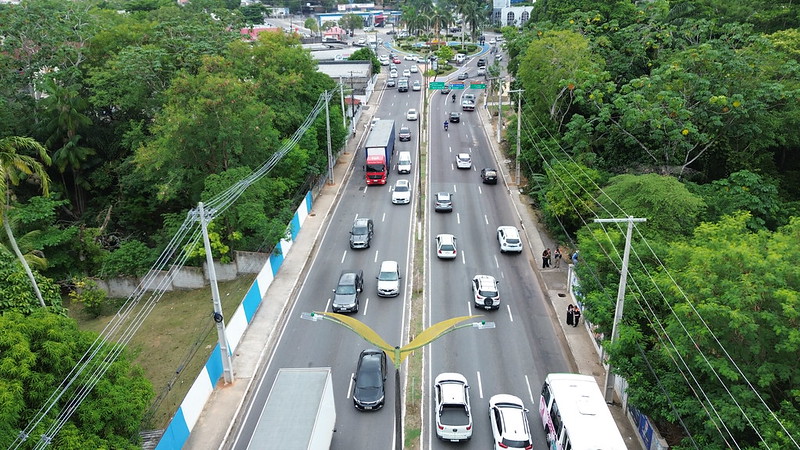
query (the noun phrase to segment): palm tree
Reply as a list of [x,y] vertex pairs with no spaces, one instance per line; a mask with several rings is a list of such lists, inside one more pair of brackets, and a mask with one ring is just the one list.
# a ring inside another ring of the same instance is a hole
[[32,284],[34,292],[42,307],[46,306],[34,276],[26,259],[20,250],[12,230],[8,215],[12,201],[12,186],[16,186],[25,179],[39,180],[43,194],[48,195],[50,181],[42,163],[32,157],[20,153],[23,152],[36,152],[41,160],[46,164],[50,164],[50,158],[45,148],[35,140],[31,138],[11,136],[0,139],[0,193],[6,201],[0,211],[0,216],[10,244],[14,252],[22,265]]

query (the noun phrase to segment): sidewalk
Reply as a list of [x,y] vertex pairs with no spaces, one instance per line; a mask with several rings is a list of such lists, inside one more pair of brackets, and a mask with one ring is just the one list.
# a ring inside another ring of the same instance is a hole
[[[502,173],[507,189],[520,221],[520,228],[530,246],[533,259],[529,261],[541,284],[562,329],[566,343],[573,358],[573,370],[577,373],[594,376],[602,391],[605,384],[606,370],[599,360],[590,331],[582,319],[579,326],[575,327],[566,325],[567,308],[571,301],[567,284],[568,276],[569,256],[565,255],[560,268],[541,269],[541,255],[546,248],[554,249],[558,243],[547,232],[544,226],[539,223],[537,211],[531,206],[530,199],[521,193],[513,180],[513,171],[512,162],[503,154],[497,141],[496,119],[491,117],[487,108],[482,105],[476,109],[498,163],[498,170]],[[609,405],[612,414],[629,449],[638,450],[642,448],[635,429],[627,417],[617,398],[614,405]]]

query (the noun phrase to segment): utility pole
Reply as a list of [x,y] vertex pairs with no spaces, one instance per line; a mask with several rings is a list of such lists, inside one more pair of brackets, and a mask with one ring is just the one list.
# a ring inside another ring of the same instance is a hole
[[500,143],[501,141],[501,134],[503,122],[502,117],[502,95],[503,79],[502,77],[498,79],[498,110],[497,133],[497,142]]
[[343,128],[347,128],[346,117],[345,99],[343,89],[343,81],[341,75],[340,77],[339,83],[340,93],[341,107],[343,115],[342,114],[343,122]]
[[516,90],[510,90],[508,94],[518,93],[518,108],[517,115],[518,121],[517,125],[516,154],[515,180],[519,189],[520,183],[520,165],[521,143],[521,104],[522,94],[524,91],[524,89],[518,89]]
[[232,360],[229,350],[219,292],[217,282],[212,252],[207,230],[207,222],[210,222],[211,214],[206,213],[202,202],[199,202],[196,213],[200,222],[201,226],[209,278],[212,295],[214,312],[213,319],[216,324],[223,368],[224,383],[229,384],[233,382]]
[[351,96],[351,106],[350,104],[351,112],[351,124],[352,134],[355,134],[356,130],[355,117],[354,86],[353,75],[354,71],[350,71]]
[[[630,249],[630,245],[632,234],[633,223],[646,222],[647,218],[635,218],[631,216],[626,218],[594,219],[594,223],[628,223],[624,250],[616,305],[611,340],[612,345],[618,338],[619,332],[618,325],[622,318],[624,307],[624,299],[626,287]],[[604,394],[606,403],[613,403],[613,396],[615,376],[612,372],[613,366],[609,363],[606,377]]]
[[332,98],[332,91],[330,91],[325,93],[325,109],[326,115],[327,145],[328,167],[328,172],[329,184],[334,184],[334,178],[333,165],[334,163],[332,154],[331,131],[330,122],[329,107],[329,103]]

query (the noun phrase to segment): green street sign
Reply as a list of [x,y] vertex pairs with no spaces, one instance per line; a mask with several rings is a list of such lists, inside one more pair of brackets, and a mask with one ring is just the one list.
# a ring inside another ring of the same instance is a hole
[[471,84],[470,87],[470,89],[486,89],[486,85],[484,84]]
[[456,90],[462,90],[465,88],[463,83],[460,83],[456,84],[452,84],[450,85],[451,89]]
[[429,85],[429,89],[434,90],[439,90],[444,89],[445,85],[445,82],[430,82]]

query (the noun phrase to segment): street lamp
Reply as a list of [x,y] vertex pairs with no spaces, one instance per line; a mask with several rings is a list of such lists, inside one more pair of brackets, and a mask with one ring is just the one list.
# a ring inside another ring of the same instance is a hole
[[458,329],[470,327],[480,329],[491,329],[496,327],[494,323],[485,321],[460,324],[462,322],[480,317],[479,315],[457,317],[445,320],[432,325],[420,333],[409,343],[403,347],[390,345],[376,332],[362,322],[349,316],[341,314],[324,312],[302,312],[301,319],[313,321],[328,320],[344,327],[357,334],[370,343],[383,350],[392,361],[395,367],[395,450],[402,450],[402,417],[400,379],[400,367],[404,359],[412,352],[427,345],[445,335]]

